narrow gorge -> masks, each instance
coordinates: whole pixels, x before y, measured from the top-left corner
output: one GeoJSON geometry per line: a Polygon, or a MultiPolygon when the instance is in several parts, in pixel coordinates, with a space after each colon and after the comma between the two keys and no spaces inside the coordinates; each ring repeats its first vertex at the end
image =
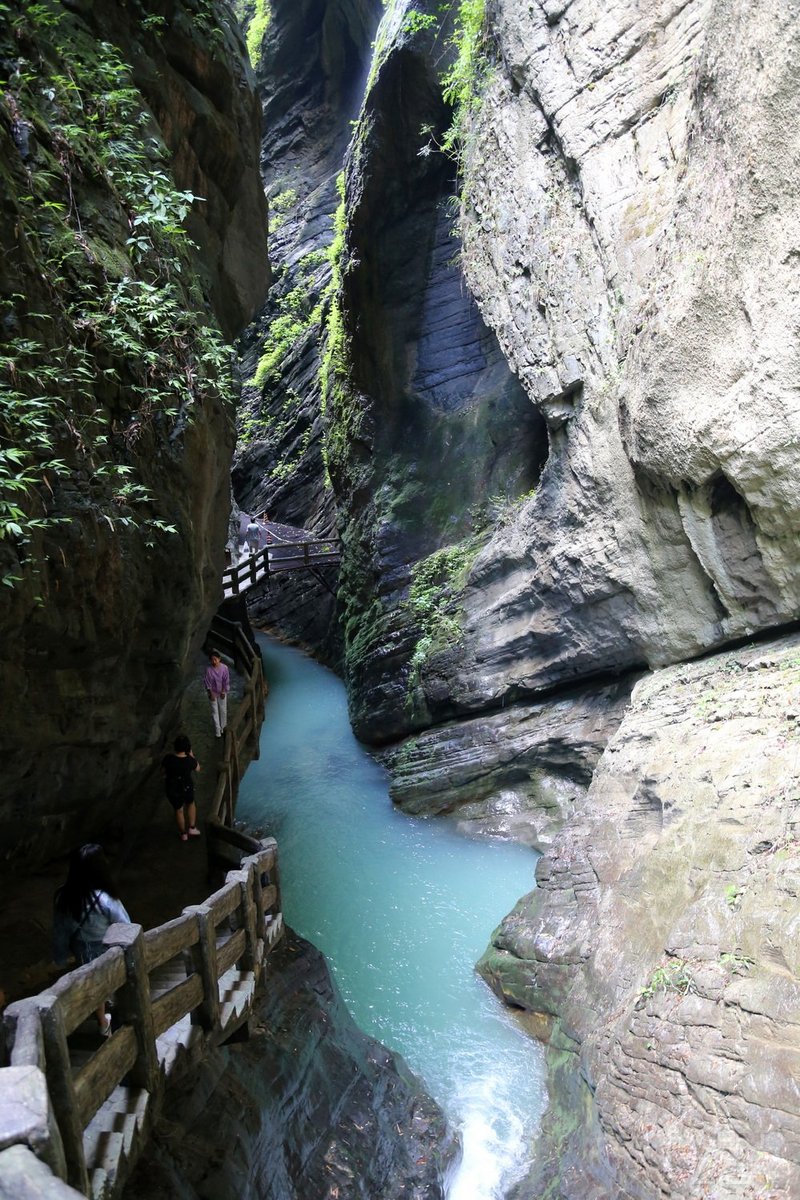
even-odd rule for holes
{"type": "MultiPolygon", "coordinates": [[[[521,1176],[498,1200],[800,1200],[800,488],[800,215],[800,14],[780,0],[425,0],[107,0],[0,2],[2,264],[0,268],[0,564],[3,576],[2,858],[20,882],[83,838],[131,837],[146,818],[136,798],[157,767],[221,594],[225,552],[237,556],[242,513],[342,541],[340,568],[275,575],[246,601],[250,623],[302,648],[343,677],[353,732],[388,773],[393,804],[410,817],[447,822],[469,839],[514,841],[540,852],[534,889],[486,937],[477,972],[546,1052],[548,1103],[521,1176]]],[[[205,1174],[172,1151],[188,1130],[160,1130],[129,1196],[444,1197],[458,1137],[400,1059],[354,1030],[314,951],[298,938],[287,945],[280,991],[246,1048],[223,1047],[181,1098],[203,1121],[205,1174]],[[332,1091],[354,1072],[353,1107],[342,1115],[332,1091]],[[331,1124],[332,1142],[314,1158],[315,1129],[331,1124]],[[225,1143],[242,1136],[242,1162],[225,1164],[225,1143]]]]}

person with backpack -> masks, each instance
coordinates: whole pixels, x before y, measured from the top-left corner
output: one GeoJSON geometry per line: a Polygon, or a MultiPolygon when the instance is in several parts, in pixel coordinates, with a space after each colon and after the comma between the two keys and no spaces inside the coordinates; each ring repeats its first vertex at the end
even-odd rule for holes
{"type": "MultiPolygon", "coordinates": [[[[75,850],[71,854],[66,882],[56,893],[54,903],[53,951],[55,964],[64,965],[72,954],[80,965],[93,961],[105,952],[103,938],[109,926],[117,922],[130,923],[130,917],[119,899],[119,893],[102,848],[99,844],[89,843],[75,850]]],[[[95,1014],[101,1036],[109,1036],[111,1029],[111,1018],[102,1002],[95,1014]]]]}
{"type": "Polygon", "coordinates": [[[200,831],[196,826],[196,808],[194,796],[194,773],[200,770],[200,764],[192,753],[190,739],[185,735],[179,735],[174,742],[174,752],[167,754],[162,761],[166,797],[174,809],[180,839],[185,842],[191,837],[201,837],[200,831]]]}

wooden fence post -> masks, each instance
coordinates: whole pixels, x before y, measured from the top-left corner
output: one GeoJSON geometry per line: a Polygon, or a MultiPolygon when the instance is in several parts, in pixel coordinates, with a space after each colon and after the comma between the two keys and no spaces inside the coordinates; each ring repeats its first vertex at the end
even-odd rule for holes
{"type": "Polygon", "coordinates": [[[265,918],[263,909],[261,873],[258,867],[258,855],[251,855],[242,859],[241,869],[250,869],[252,874],[251,893],[253,901],[256,935],[259,940],[265,940],[265,918]]]}
{"type": "Polygon", "coordinates": [[[123,950],[126,970],[126,983],[116,992],[116,1009],[120,1022],[133,1026],[137,1041],[137,1058],[129,1073],[132,1083],[152,1093],[157,1089],[160,1073],[150,996],[149,976],[147,970],[142,926],[138,924],[113,924],[107,931],[103,940],[105,947],[117,946],[123,950]]]}
{"type": "Polygon", "coordinates": [[[258,967],[258,934],[256,922],[256,914],[254,906],[252,881],[255,873],[252,867],[248,868],[243,866],[240,870],[228,872],[226,878],[227,882],[237,882],[240,888],[241,900],[242,925],[245,933],[245,952],[242,957],[241,964],[243,970],[256,972],[258,967]]]}
{"type": "Polygon", "coordinates": [[[216,927],[213,920],[211,907],[203,905],[185,907],[184,914],[193,914],[198,922],[199,942],[190,948],[194,969],[200,977],[203,985],[203,1001],[191,1014],[191,1023],[200,1025],[206,1030],[215,1029],[220,1023],[219,987],[216,942],[216,927]]]}
{"type": "Polygon", "coordinates": [[[62,1140],[67,1170],[67,1181],[85,1195],[89,1195],[89,1183],[83,1144],[83,1130],[79,1117],[79,1110],[74,1085],[68,1047],[59,998],[52,993],[42,993],[35,998],[41,1021],[46,1063],[45,1072],[49,1094],[62,1140]]]}

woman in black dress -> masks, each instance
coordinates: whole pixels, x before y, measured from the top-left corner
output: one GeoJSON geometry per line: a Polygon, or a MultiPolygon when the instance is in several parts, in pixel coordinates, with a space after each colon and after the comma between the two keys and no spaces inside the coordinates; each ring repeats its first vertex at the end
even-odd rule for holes
{"type": "Polygon", "coordinates": [[[166,755],[162,761],[166,796],[174,810],[180,837],[184,843],[190,837],[199,837],[200,833],[196,826],[196,807],[194,797],[194,773],[200,770],[200,764],[193,755],[189,738],[180,734],[174,741],[174,752],[166,755]]]}

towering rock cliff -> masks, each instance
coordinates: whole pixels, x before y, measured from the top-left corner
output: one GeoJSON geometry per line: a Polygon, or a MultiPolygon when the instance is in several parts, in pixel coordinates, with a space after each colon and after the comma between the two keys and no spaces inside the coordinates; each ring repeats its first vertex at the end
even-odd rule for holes
{"type": "Polygon", "coordinates": [[[219,602],[233,441],[234,390],[227,345],[263,297],[267,281],[264,202],[258,171],[258,112],[248,78],[240,35],[227,5],[208,2],[46,3],[4,5],[0,27],[3,93],[0,105],[2,240],[0,275],[0,511],[2,594],[3,779],[0,785],[0,831],[5,859],[41,859],[135,810],[136,789],[157,756],[210,617],[219,602]]]}
{"type": "Polygon", "coordinates": [[[797,279],[798,19],[776,0],[494,1],[448,12],[396,3],[385,14],[345,166],[344,204],[330,255],[332,286],[323,293],[322,442],[346,551],[337,594],[353,720],[360,737],[387,748],[396,800],[416,812],[456,812],[472,825],[543,846],[539,889],[499,929],[481,969],[508,1002],[551,1017],[552,1105],[535,1169],[516,1197],[789,1196],[799,1191],[795,1073],[798,963],[793,948],[797,669],[794,641],[721,653],[758,635],[779,634],[800,616],[798,529],[797,279]],[[460,173],[443,149],[457,145],[460,173]]]}
{"type": "MultiPolygon", "coordinates": [[[[326,468],[322,443],[321,344],[331,287],[331,261],[336,213],[340,206],[338,180],[361,94],[380,6],[372,0],[308,0],[304,4],[272,3],[266,30],[243,4],[262,107],[262,168],[270,209],[270,253],[276,277],[267,303],[242,337],[243,390],[233,482],[235,498],[241,509],[324,536],[336,533],[336,506],[326,468]]],[[[249,598],[252,619],[314,649],[326,662],[339,662],[342,642],[334,618],[334,576],[275,576],[267,588],[249,598]]]]}

